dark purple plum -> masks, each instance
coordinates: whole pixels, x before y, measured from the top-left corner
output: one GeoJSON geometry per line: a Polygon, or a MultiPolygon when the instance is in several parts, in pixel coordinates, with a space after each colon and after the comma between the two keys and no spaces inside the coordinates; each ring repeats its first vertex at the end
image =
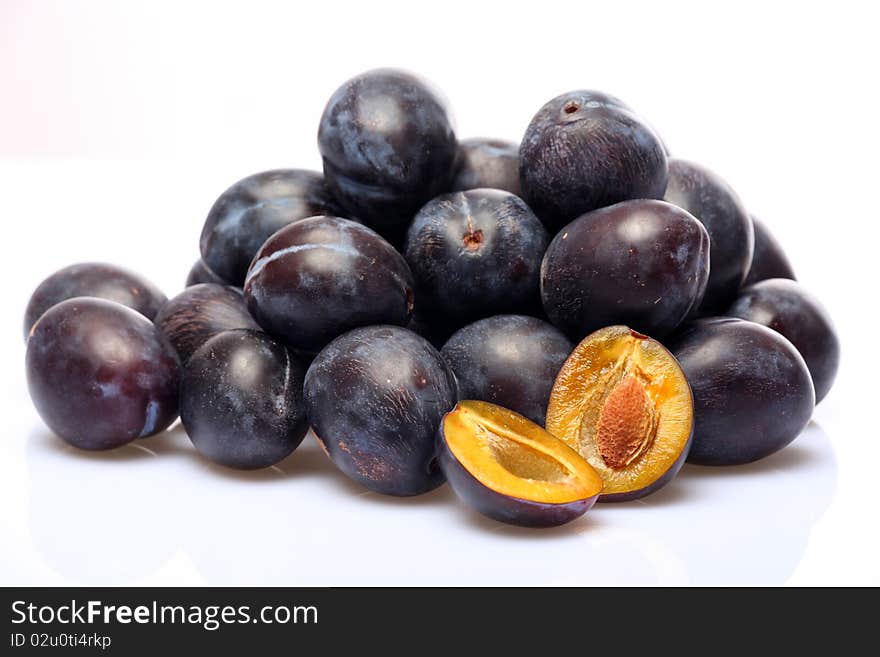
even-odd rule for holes
{"type": "Polygon", "coordinates": [[[78,297],[61,302],[43,314],[34,326],[27,346],[26,371],[30,395],[39,414],[52,431],[73,446],[90,450],[110,449],[159,432],[168,427],[177,417],[180,364],[174,351],[154,325],[142,315],[120,303],[91,297],[78,297]]]}
{"type": "Polygon", "coordinates": [[[699,303],[710,274],[709,237],[703,226],[686,211],[665,202],[653,200],[632,200],[585,214],[561,230],[548,247],[541,269],[541,292],[544,309],[553,323],[577,341],[599,328],[615,324],[624,324],[646,335],[661,337],[673,331],[699,303]]]}
{"type": "Polygon", "coordinates": [[[356,327],[378,324],[406,325],[410,319],[414,301],[412,274],[403,257],[373,230],[352,221],[335,217],[313,217],[288,226],[272,236],[258,252],[246,278],[244,294],[250,312],[261,326],[270,333],[279,337],[289,346],[307,351],[317,351],[337,336],[356,327]]]}
{"type": "Polygon", "coordinates": [[[456,375],[461,398],[485,401],[510,409],[543,427],[549,398],[556,376],[574,347],[567,337],[549,323],[533,317],[517,315],[501,315],[473,322],[453,334],[440,351],[456,375]]]}
{"type": "Polygon", "coordinates": [[[417,210],[431,198],[449,189],[457,147],[456,139],[444,102],[422,81],[406,72],[389,69],[379,69],[364,73],[349,80],[333,93],[320,120],[318,141],[326,179],[335,196],[347,212],[361,219],[381,233],[401,234],[417,210]]]}
{"type": "Polygon", "coordinates": [[[539,271],[548,240],[546,230],[525,203],[515,195],[496,189],[477,189],[440,196],[426,204],[415,217],[407,233],[404,254],[415,278],[420,308],[430,315],[459,326],[475,319],[501,313],[530,313],[539,307],[539,271]]]}
{"type": "Polygon", "coordinates": [[[261,245],[276,231],[298,220],[317,215],[338,214],[339,210],[319,173],[296,169],[279,169],[262,172],[246,177],[230,187],[215,201],[204,224],[200,241],[202,259],[209,268],[228,284],[241,287],[250,264],[261,245]]]}
{"type": "Polygon", "coordinates": [[[317,355],[306,375],[304,393],[308,417],[313,430],[331,459],[346,475],[375,492],[398,496],[417,495],[439,486],[445,480],[435,461],[435,437],[443,415],[454,407],[458,398],[455,376],[437,351],[425,340],[407,329],[393,326],[372,326],[354,330],[336,339],[317,355]]]}
{"type": "Polygon", "coordinates": [[[494,139],[477,138],[459,142],[455,173],[451,188],[453,192],[482,188],[493,188],[503,190],[522,197],[519,175],[519,146],[515,143],[494,139]]]}
{"type": "Polygon", "coordinates": [[[664,200],[688,211],[706,227],[711,243],[711,268],[708,284],[699,311],[702,315],[722,312],[736,296],[750,268],[754,244],[754,231],[752,221],[739,198],[731,187],[717,175],[701,165],[678,159],[671,159],[669,163],[669,180],[664,200]]]}
{"type": "Polygon", "coordinates": [[[840,344],[829,314],[818,300],[795,281],[780,278],[761,281],[742,290],[738,298],[725,314],[764,325],[776,331],[789,340],[802,355],[811,374],[815,389],[817,403],[824,399],[830,390],[836,377],[840,358],[840,344]]]}
{"type": "Polygon", "coordinates": [[[794,271],[781,245],[775,238],[763,222],[752,216],[752,220],[754,228],[754,246],[753,255],[749,272],[743,285],[748,285],[768,279],[779,278],[795,280],[796,278],[794,271]]]}
{"type": "Polygon", "coordinates": [[[188,287],[178,295],[167,302],[156,318],[155,323],[174,347],[183,363],[187,362],[194,352],[204,343],[218,333],[234,329],[245,329],[260,330],[259,326],[248,312],[246,304],[240,291],[229,286],[206,283],[188,287]]]}
{"type": "Polygon", "coordinates": [[[185,285],[187,287],[200,284],[207,283],[222,285],[228,285],[228,283],[209,268],[201,258],[193,264],[188,274],[185,285]]]}
{"type": "Polygon", "coordinates": [[[207,458],[222,465],[239,469],[257,469],[271,466],[288,456],[302,441],[308,429],[302,393],[305,367],[286,347],[260,331],[238,329],[217,334],[201,346],[185,365],[181,388],[180,409],[182,422],[196,449],[207,458]]]}
{"type": "Polygon", "coordinates": [[[683,369],[693,393],[695,429],[688,462],[704,465],[734,465],[752,462],[778,451],[794,440],[808,423],[813,412],[815,397],[813,384],[805,362],[794,346],[780,334],[756,323],[732,318],[712,318],[696,321],[672,343],[671,349],[683,369]]]}
{"type": "Polygon", "coordinates": [[[24,334],[26,339],[35,322],[51,307],[70,298],[81,297],[96,297],[120,303],[137,311],[148,319],[153,320],[168,298],[152,283],[135,273],[112,264],[90,262],[76,264],[63,268],[47,278],[36,288],[27,305],[24,321],[24,334]]]}
{"type": "Polygon", "coordinates": [[[524,199],[551,231],[556,231],[583,213],[630,199],[661,199],[667,184],[667,163],[665,149],[660,139],[648,125],[626,105],[616,98],[599,92],[580,90],[560,95],[543,106],[531,121],[520,146],[520,177],[524,199]]]}

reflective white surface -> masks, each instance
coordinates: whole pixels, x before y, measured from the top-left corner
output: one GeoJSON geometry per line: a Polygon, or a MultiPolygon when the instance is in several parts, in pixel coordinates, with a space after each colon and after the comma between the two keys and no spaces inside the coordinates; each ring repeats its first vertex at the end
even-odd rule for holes
{"type": "Polygon", "coordinates": [[[725,30],[704,3],[644,3],[627,11],[627,29],[590,29],[590,48],[583,49],[583,25],[618,25],[620,9],[611,3],[566,9],[566,21],[552,8],[452,4],[434,16],[429,41],[456,35],[452,48],[427,42],[423,31],[412,30],[404,5],[379,8],[243,3],[237,8],[210,3],[212,30],[203,30],[206,7],[105,2],[0,4],[0,25],[13,26],[0,42],[0,222],[2,222],[4,301],[0,304],[0,584],[880,584],[880,531],[877,510],[880,431],[877,430],[878,89],[871,63],[880,60],[871,21],[842,6],[838,12],[799,7],[797,31],[786,8],[746,3],[725,15],[725,30]],[[845,358],[834,391],[816,410],[813,424],[787,450],[751,466],[725,469],[687,466],[671,485],[643,501],[596,507],[581,520],[554,530],[534,531],[494,524],[458,504],[447,487],[413,500],[378,497],[341,477],[311,438],[278,468],[243,475],[205,463],[179,428],[110,453],[83,454],[50,435],[30,405],[23,375],[22,313],[31,291],[48,273],[75,261],[106,260],[143,272],[171,296],[179,291],[197,253],[201,223],[216,195],[241,176],[282,165],[319,168],[314,132],[325,99],[343,79],[365,68],[392,63],[424,73],[443,88],[458,115],[459,135],[517,139],[541,103],[569,88],[592,87],[615,93],[648,116],[675,154],[705,162],[730,182],[785,246],[801,281],[827,305],[837,324],[845,358]],[[332,20],[334,44],[328,48],[326,28],[332,20]]]}

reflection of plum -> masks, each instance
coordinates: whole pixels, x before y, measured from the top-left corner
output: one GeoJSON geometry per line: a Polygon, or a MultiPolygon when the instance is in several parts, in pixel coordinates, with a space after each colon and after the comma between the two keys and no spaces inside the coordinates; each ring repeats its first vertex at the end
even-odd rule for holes
{"type": "Polygon", "coordinates": [[[178,541],[179,500],[188,498],[187,491],[167,485],[169,481],[182,482],[186,479],[175,475],[175,454],[184,448],[186,438],[178,429],[109,451],[97,453],[79,451],[58,441],[46,429],[33,430],[27,442],[26,455],[31,486],[29,501],[29,522],[35,547],[53,569],[75,582],[87,585],[110,584],[127,584],[158,569],[171,555],[178,541]]]}

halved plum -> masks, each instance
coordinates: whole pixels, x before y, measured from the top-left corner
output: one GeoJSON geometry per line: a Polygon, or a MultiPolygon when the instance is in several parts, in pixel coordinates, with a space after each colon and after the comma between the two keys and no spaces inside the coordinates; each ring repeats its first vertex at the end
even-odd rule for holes
{"type": "Polygon", "coordinates": [[[444,416],[440,429],[440,465],[455,493],[466,503],[485,515],[501,522],[530,527],[549,527],[564,524],[582,515],[593,506],[602,489],[602,480],[593,468],[571,448],[525,417],[502,407],[482,401],[464,400],[444,416]]]}
{"type": "Polygon", "coordinates": [[[693,399],[689,385],[681,368],[670,352],[657,341],[623,326],[609,326],[588,335],[572,352],[556,378],[548,407],[546,429],[577,451],[603,477],[604,489],[599,501],[625,501],[640,498],[657,490],[670,481],[684,464],[690,447],[693,430],[693,399]]]}

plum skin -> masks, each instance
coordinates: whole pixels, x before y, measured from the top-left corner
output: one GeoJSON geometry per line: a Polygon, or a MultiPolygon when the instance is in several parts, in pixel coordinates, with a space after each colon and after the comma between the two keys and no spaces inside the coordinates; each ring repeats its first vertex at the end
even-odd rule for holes
{"type": "Polygon", "coordinates": [[[407,233],[404,254],[415,278],[418,302],[440,321],[463,323],[498,313],[528,313],[539,308],[539,270],[548,239],[546,230],[525,203],[515,195],[495,189],[478,189],[439,196],[425,205],[415,217],[407,233]]]}
{"type": "Polygon", "coordinates": [[[250,313],[264,329],[294,348],[315,352],[339,335],[354,328],[375,324],[406,325],[411,317],[414,300],[413,277],[405,260],[391,245],[366,226],[342,218],[320,216],[299,221],[275,233],[259,250],[248,273],[244,288],[244,296],[250,313]]]}
{"type": "Polygon", "coordinates": [[[743,283],[751,265],[754,246],[754,230],[751,218],[734,190],[715,173],[696,163],[672,158],[669,162],[669,178],[664,200],[684,209],[698,219],[707,230],[711,244],[710,251],[711,267],[707,287],[699,310],[701,315],[720,313],[732,302],[743,283]]]}
{"type": "Polygon", "coordinates": [[[517,315],[501,315],[477,321],[457,331],[441,349],[441,354],[455,373],[462,398],[491,402],[517,412],[539,425],[544,426],[548,401],[557,374],[574,347],[564,334],[548,323],[534,317],[517,315]]]}
{"type": "Polygon", "coordinates": [[[469,506],[492,519],[509,524],[533,528],[546,528],[562,525],[584,515],[596,502],[600,495],[567,503],[542,503],[506,495],[496,492],[480,482],[456,459],[446,444],[441,428],[437,437],[440,447],[439,459],[441,468],[453,491],[469,506]]]}
{"type": "Polygon", "coordinates": [[[235,183],[220,195],[211,208],[203,226],[200,241],[201,258],[209,269],[228,284],[241,287],[252,259],[264,242],[276,231],[298,220],[317,215],[338,214],[339,210],[320,173],[297,169],[275,169],[254,174],[235,183]]]}
{"type": "Polygon", "coordinates": [[[207,283],[222,285],[228,285],[228,283],[207,266],[207,265],[200,257],[193,265],[188,273],[185,284],[185,288],[200,284],[207,283]]]}
{"type": "Polygon", "coordinates": [[[119,303],[97,298],[79,297],[64,301],[50,308],[35,324],[27,346],[26,369],[29,392],[38,413],[53,432],[73,446],[88,450],[110,449],[159,432],[168,427],[177,418],[180,365],[177,355],[153,324],[139,313],[119,303]]]}
{"type": "Polygon", "coordinates": [[[186,363],[195,351],[210,338],[223,331],[234,329],[244,329],[261,330],[249,313],[241,292],[229,286],[206,283],[191,286],[167,302],[157,316],[155,322],[159,328],[176,350],[182,362],[186,363]]]}
{"type": "Polygon", "coordinates": [[[301,443],[308,429],[302,393],[305,368],[290,351],[261,331],[237,329],[219,333],[206,342],[194,353],[185,366],[182,380],[180,406],[181,420],[188,435],[198,451],[211,460],[231,468],[254,469],[268,467],[284,459],[301,443]]]}
{"type": "Polygon", "coordinates": [[[346,211],[382,233],[400,231],[422,205],[437,194],[448,190],[457,149],[457,142],[444,102],[418,78],[406,72],[392,69],[377,69],[366,72],[347,81],[331,96],[320,120],[318,143],[322,159],[325,178],[335,197],[346,211]]]}
{"type": "Polygon", "coordinates": [[[455,176],[451,185],[451,191],[463,191],[480,188],[491,188],[503,190],[521,197],[522,193],[519,177],[519,145],[514,143],[495,139],[476,138],[463,141],[459,143],[455,169],[455,176]]]}
{"type": "Polygon", "coordinates": [[[766,279],[781,278],[795,280],[796,278],[792,266],[781,245],[771,233],[765,223],[752,216],[752,220],[754,228],[754,246],[752,260],[748,275],[743,283],[744,287],[766,279]]]}
{"type": "Polygon", "coordinates": [[[775,331],[755,323],[733,318],[711,318],[697,321],[679,335],[670,346],[684,371],[692,390],[694,401],[694,434],[688,462],[704,465],[733,465],[753,462],[780,450],[796,438],[812,417],[815,398],[813,383],[804,360],[791,343],[775,331]]]}
{"type": "Polygon", "coordinates": [[[667,184],[667,164],[665,148],[657,135],[626,104],[611,96],[596,91],[580,90],[560,95],[545,104],[532,119],[520,146],[520,177],[524,199],[551,231],[557,230],[584,213],[630,199],[661,199],[667,184]]]}
{"type": "Polygon", "coordinates": [[[546,251],[541,268],[541,292],[544,309],[552,323],[576,340],[604,326],[624,324],[652,337],[663,337],[678,327],[699,303],[710,274],[710,246],[707,231],[692,215],[670,204],[654,200],[634,200],[624,202],[583,215],[558,233],[546,251]]]}
{"type": "Polygon", "coordinates": [[[725,314],[764,325],[778,332],[791,342],[803,357],[810,372],[814,385],[817,404],[826,397],[832,386],[838,370],[840,358],[840,345],[830,316],[818,300],[795,281],[780,278],[761,281],[745,288],[725,314]]]}
{"type": "Polygon", "coordinates": [[[307,413],[311,426],[330,458],[344,474],[375,492],[398,496],[418,495],[443,484],[444,478],[436,463],[435,437],[442,418],[459,401],[455,377],[438,352],[423,338],[401,327],[389,326],[374,326],[354,330],[336,339],[317,355],[306,373],[304,392],[307,413]]]}
{"type": "Polygon", "coordinates": [[[24,321],[24,335],[26,340],[32,327],[44,312],[53,306],[68,299],[78,297],[96,297],[120,303],[137,311],[148,319],[153,320],[168,298],[153,284],[139,275],[124,268],[111,264],[92,262],[71,265],[55,272],[39,284],[31,296],[26,309],[24,321]]]}

